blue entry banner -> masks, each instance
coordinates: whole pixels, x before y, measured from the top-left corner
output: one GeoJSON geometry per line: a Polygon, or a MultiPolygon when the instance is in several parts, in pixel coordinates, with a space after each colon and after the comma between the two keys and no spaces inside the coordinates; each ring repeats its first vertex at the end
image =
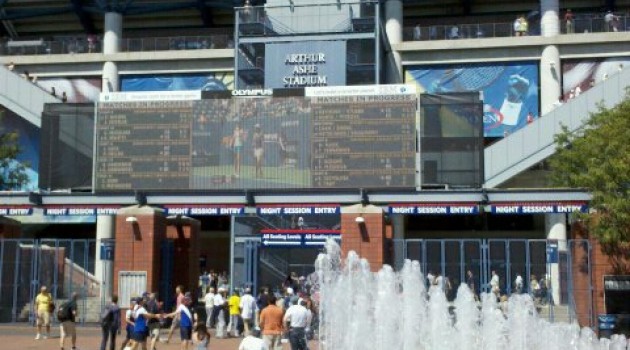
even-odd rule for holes
{"type": "Polygon", "coordinates": [[[514,203],[512,204],[495,204],[491,205],[491,213],[496,214],[532,214],[555,213],[572,213],[577,212],[584,213],[588,212],[588,205],[585,203],[534,203],[522,204],[514,203]]]}
{"type": "Polygon", "coordinates": [[[539,84],[538,63],[534,61],[523,62],[501,62],[485,63],[419,66],[407,68],[405,76],[405,83],[416,83],[420,92],[434,94],[453,92],[467,92],[480,91],[484,94],[482,98],[484,105],[484,137],[503,137],[525,126],[539,116],[539,102],[538,90],[539,84]]]}
{"type": "Polygon", "coordinates": [[[44,215],[49,216],[85,216],[108,215],[116,215],[120,207],[118,206],[92,207],[90,206],[84,206],[80,207],[50,207],[44,209],[44,215]]]}
{"type": "Polygon", "coordinates": [[[478,204],[403,204],[399,205],[389,205],[389,214],[398,214],[421,215],[471,215],[480,213],[478,204]]]}
{"type": "Polygon", "coordinates": [[[260,215],[336,215],[340,214],[340,207],[337,205],[306,205],[304,206],[263,206],[257,207],[257,214],[260,215]]]}
{"type": "Polygon", "coordinates": [[[184,205],[180,206],[166,206],[165,209],[167,215],[182,215],[186,216],[191,215],[203,216],[226,215],[240,215],[244,213],[244,207],[240,206],[195,205],[184,205]]]}
{"type": "Polygon", "coordinates": [[[0,207],[0,216],[25,216],[32,215],[33,211],[33,207],[23,207],[18,206],[14,207],[0,207]]]}
{"type": "Polygon", "coordinates": [[[262,239],[261,240],[263,247],[291,248],[302,248],[319,247],[323,246],[328,239],[331,238],[339,241],[341,238],[341,234],[339,230],[261,230],[262,239]]]}

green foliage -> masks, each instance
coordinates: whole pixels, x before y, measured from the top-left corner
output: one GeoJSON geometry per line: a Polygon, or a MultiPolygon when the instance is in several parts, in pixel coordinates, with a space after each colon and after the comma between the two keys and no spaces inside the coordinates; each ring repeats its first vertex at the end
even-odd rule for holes
{"type": "Polygon", "coordinates": [[[550,160],[554,185],[575,188],[587,188],[593,196],[590,206],[598,215],[583,215],[583,219],[589,224],[590,232],[603,243],[630,242],[630,98],[626,98],[624,102],[612,109],[607,110],[601,107],[597,113],[591,115],[585,127],[574,133],[569,132],[566,127],[556,137],[557,153],[550,160]]]}
{"type": "Polygon", "coordinates": [[[4,111],[0,109],[0,190],[20,190],[24,184],[29,180],[26,171],[27,163],[17,161],[16,159],[21,151],[19,145],[19,136],[17,132],[9,131],[5,130],[2,124],[2,119],[4,116],[4,111]]]}

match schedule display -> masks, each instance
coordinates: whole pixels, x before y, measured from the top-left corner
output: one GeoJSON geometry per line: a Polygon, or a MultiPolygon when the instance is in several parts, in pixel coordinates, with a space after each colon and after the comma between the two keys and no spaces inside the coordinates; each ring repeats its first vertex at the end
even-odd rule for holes
{"type": "Polygon", "coordinates": [[[177,100],[170,96],[161,101],[152,95],[145,98],[119,93],[100,100],[95,131],[96,138],[94,191],[125,191],[133,189],[176,190],[250,189],[414,187],[416,174],[416,126],[417,96],[413,87],[402,85],[379,86],[293,89],[288,90],[238,90],[228,93],[207,94],[200,98],[177,100]]]}

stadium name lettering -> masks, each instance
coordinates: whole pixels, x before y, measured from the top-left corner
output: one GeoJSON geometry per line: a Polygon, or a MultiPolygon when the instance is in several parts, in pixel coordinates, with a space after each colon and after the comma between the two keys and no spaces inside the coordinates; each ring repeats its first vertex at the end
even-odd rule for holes
{"type": "Polygon", "coordinates": [[[319,64],[326,64],[326,55],[323,53],[301,53],[299,54],[287,54],[285,60],[285,65],[292,66],[292,75],[284,76],[282,80],[285,87],[323,86],[328,86],[327,76],[319,74],[319,64]]]}

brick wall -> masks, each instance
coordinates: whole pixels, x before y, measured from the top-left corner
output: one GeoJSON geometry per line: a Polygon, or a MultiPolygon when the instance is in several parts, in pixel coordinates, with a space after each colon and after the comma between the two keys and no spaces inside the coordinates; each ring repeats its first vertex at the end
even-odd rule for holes
{"type": "Polygon", "coordinates": [[[4,217],[0,217],[0,239],[4,238],[5,239],[11,239],[20,238],[21,234],[21,223],[15,220],[6,218],[4,217]]]}
{"type": "Polygon", "coordinates": [[[350,251],[354,251],[358,253],[360,257],[367,259],[373,271],[379,270],[386,261],[386,233],[384,215],[381,209],[377,207],[356,205],[342,208],[341,221],[342,243],[342,253],[344,257],[350,251]],[[358,224],[355,219],[360,216],[364,218],[364,224],[358,224]]]}
{"type": "Polygon", "coordinates": [[[607,314],[604,295],[604,275],[626,275],[630,274],[630,260],[626,257],[630,255],[630,249],[627,244],[618,244],[612,247],[606,247],[601,244],[595,239],[589,236],[588,229],[579,223],[572,225],[572,226],[571,234],[574,239],[586,239],[590,242],[591,248],[590,257],[586,245],[576,244],[572,247],[573,263],[574,293],[578,315],[585,315],[579,319],[581,325],[587,325],[588,305],[589,307],[588,298],[593,298],[593,315],[607,314]],[[590,282],[593,289],[591,294],[588,290],[589,279],[587,261],[590,261],[592,274],[590,282]]]}
{"type": "MultiPolygon", "coordinates": [[[[118,275],[120,271],[147,271],[147,291],[159,291],[160,262],[160,243],[165,236],[166,226],[166,219],[162,211],[147,207],[134,207],[122,209],[116,217],[116,228],[115,237],[116,243],[114,265],[114,292],[118,294],[118,275]],[[125,221],[130,216],[137,218],[137,222],[133,223],[125,221]]],[[[129,301],[121,301],[125,304],[129,301]]]]}

